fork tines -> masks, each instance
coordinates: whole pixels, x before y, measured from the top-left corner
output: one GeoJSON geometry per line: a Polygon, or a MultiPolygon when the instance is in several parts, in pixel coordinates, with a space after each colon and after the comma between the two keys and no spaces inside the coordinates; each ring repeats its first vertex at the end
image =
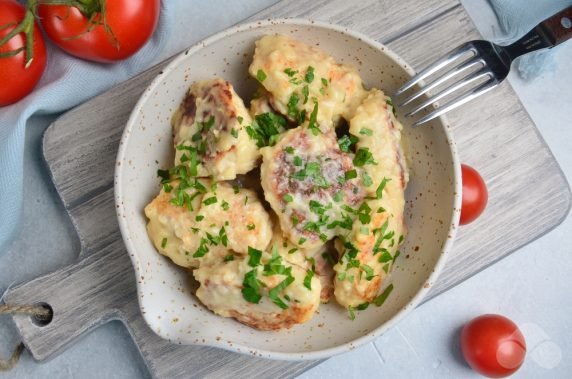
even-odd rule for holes
{"type": "Polygon", "coordinates": [[[438,101],[457,92],[462,95],[435,109],[435,110],[416,121],[412,126],[418,126],[464,104],[497,86],[499,82],[488,67],[484,57],[479,56],[479,51],[472,41],[462,45],[420,72],[399,89],[394,96],[399,97],[416,85],[421,85],[420,89],[402,101],[397,102],[398,108],[410,104],[424,95],[428,95],[427,99],[405,114],[407,117],[411,116],[432,105],[436,106],[438,101]],[[451,84],[440,92],[432,96],[428,93],[453,79],[458,80],[451,84]],[[441,71],[445,73],[428,84],[423,85],[422,81],[441,71]],[[454,67],[449,69],[450,65],[454,67]]]}

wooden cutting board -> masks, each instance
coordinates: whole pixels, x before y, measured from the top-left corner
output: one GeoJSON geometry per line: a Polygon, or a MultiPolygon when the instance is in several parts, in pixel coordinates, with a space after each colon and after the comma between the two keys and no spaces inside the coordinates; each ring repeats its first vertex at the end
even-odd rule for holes
{"type": "MultiPolygon", "coordinates": [[[[13,304],[49,303],[54,311],[53,321],[45,326],[34,325],[28,317],[18,315],[14,318],[24,342],[35,359],[44,360],[59,352],[83,334],[110,320],[120,319],[128,328],[153,376],[158,378],[187,377],[292,377],[319,363],[315,361],[289,362],[263,360],[211,348],[173,345],[153,334],[141,317],[138,306],[134,273],[120,236],[115,214],[113,196],[113,175],[119,139],[132,108],[145,88],[168,61],[155,67],[66,113],[48,128],[43,141],[44,155],[55,185],[80,237],[81,250],[78,262],[51,274],[13,288],[6,294],[5,301],[13,304]]],[[[511,88],[507,83],[449,117],[462,160],[478,168],[488,183],[490,198],[487,210],[479,221],[461,229],[448,263],[427,300],[450,288],[551,229],[562,221],[570,206],[570,190],[559,167],[511,88]]],[[[256,15],[251,19],[264,19],[272,17],[299,17],[332,22],[359,31],[387,45],[416,68],[420,68],[465,41],[481,37],[457,0],[396,1],[384,0],[318,0],[310,1],[284,0],[256,15]]]]}

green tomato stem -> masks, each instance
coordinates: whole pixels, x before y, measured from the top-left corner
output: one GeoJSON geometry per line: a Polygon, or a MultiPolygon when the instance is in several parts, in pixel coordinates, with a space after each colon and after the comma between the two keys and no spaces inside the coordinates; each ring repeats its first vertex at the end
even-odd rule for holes
{"type": "MultiPolygon", "coordinates": [[[[9,33],[0,40],[0,47],[20,33],[24,33],[25,37],[25,47],[3,53],[0,54],[0,58],[4,58],[14,56],[21,52],[23,50],[25,50],[25,68],[27,68],[33,63],[33,50],[34,44],[33,38],[35,22],[35,13],[37,5],[37,0],[29,0],[29,1],[26,7],[26,12],[24,17],[20,23],[9,33]]],[[[2,28],[10,27],[5,25],[2,28]]]]}

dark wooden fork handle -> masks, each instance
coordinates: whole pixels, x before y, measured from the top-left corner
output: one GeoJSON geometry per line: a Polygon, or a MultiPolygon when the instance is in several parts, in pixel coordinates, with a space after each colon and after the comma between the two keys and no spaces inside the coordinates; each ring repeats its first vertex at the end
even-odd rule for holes
{"type": "Polygon", "coordinates": [[[572,7],[569,7],[540,23],[537,27],[538,31],[544,35],[552,44],[552,46],[555,46],[571,38],[572,38],[572,7]]]}

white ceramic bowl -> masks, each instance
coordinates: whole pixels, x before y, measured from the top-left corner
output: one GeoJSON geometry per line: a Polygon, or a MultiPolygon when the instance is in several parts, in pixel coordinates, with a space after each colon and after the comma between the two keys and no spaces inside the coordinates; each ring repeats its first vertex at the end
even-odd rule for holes
{"type": "Polygon", "coordinates": [[[171,116],[192,82],[218,76],[230,81],[242,97],[248,99],[257,84],[248,75],[247,70],[252,58],[255,40],[267,34],[280,33],[320,47],[341,62],[356,65],[367,87],[378,87],[391,94],[413,74],[412,69],[401,59],[382,45],[362,35],[337,26],[302,20],[288,19],[252,23],[235,27],[215,35],[190,48],[171,62],[144,92],[134,109],[124,131],[120,146],[115,177],[115,196],[121,233],[135,269],[140,307],[145,320],[153,331],[174,343],[208,345],[263,357],[286,359],[319,359],[350,350],[376,338],[401,319],[418,304],[434,283],[452,244],[459,218],[460,198],[460,166],[452,139],[443,120],[415,129],[409,127],[407,120],[402,120],[411,179],[407,190],[406,221],[409,232],[394,270],[389,279],[395,288],[384,305],[359,312],[355,321],[348,319],[347,311],[333,302],[323,306],[310,322],[279,332],[257,331],[228,318],[216,316],[201,305],[192,293],[190,274],[157,253],[147,236],[143,208],[157,193],[160,188],[156,170],[171,166],[173,158],[170,123],[171,116]]]}

